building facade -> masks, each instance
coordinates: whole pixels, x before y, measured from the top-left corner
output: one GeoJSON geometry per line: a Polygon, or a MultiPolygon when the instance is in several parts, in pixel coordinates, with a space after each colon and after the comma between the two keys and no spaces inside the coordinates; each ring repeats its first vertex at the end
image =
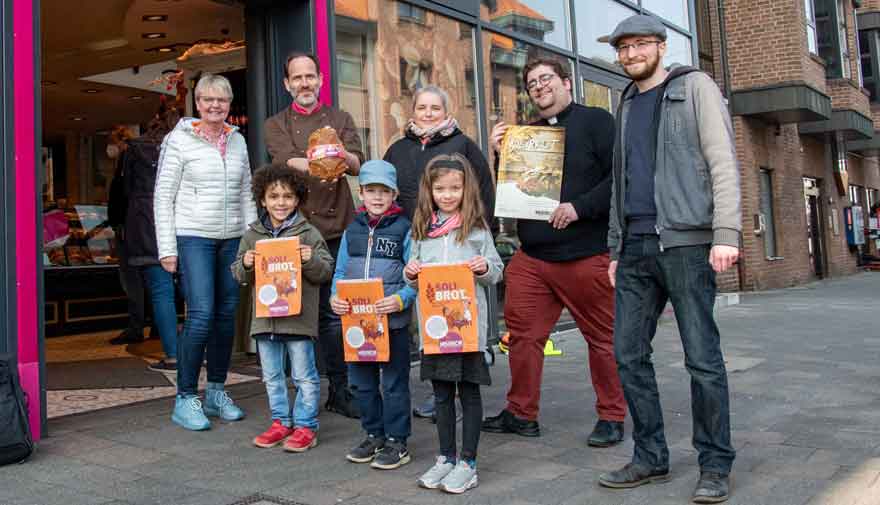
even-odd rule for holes
{"type": "MultiPolygon", "coordinates": [[[[858,204],[864,216],[878,200],[879,177],[877,155],[880,143],[874,124],[880,110],[880,0],[857,2],[849,0],[387,0],[244,0],[232,3],[242,8],[246,37],[247,117],[254,126],[290,102],[281,84],[281,62],[288,51],[297,49],[317,52],[325,79],[321,99],[350,111],[365,143],[368,158],[381,158],[388,146],[400,137],[411,110],[414,90],[431,83],[449,90],[452,111],[464,131],[488,152],[487,134],[495,122],[524,123],[536,117],[519,75],[529,57],[549,55],[567,62],[572,71],[575,99],[614,112],[626,81],[612,48],[596,39],[611,32],[619,21],[639,11],[660,16],[669,31],[666,64],[696,65],[713,76],[724,92],[733,115],[743,194],[743,257],[738,266],[718,278],[722,289],[730,291],[783,287],[857,271],[860,251],[847,243],[845,209],[858,204]]],[[[43,141],[41,112],[40,3],[35,0],[3,0],[2,19],[3,154],[0,265],[0,351],[15,354],[28,397],[36,434],[45,427],[44,288],[41,209],[45,175],[38,158],[43,141]]],[[[254,166],[266,160],[261,128],[246,130],[254,166]]],[[[870,242],[861,249],[877,252],[870,242]]]]}

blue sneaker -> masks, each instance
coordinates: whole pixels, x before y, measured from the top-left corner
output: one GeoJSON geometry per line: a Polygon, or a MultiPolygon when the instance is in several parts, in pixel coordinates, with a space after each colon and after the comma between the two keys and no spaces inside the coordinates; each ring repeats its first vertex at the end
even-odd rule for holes
{"type": "Polygon", "coordinates": [[[245,414],[242,409],[235,405],[233,401],[224,389],[222,384],[217,385],[209,383],[206,390],[206,395],[204,409],[205,414],[209,416],[218,417],[226,421],[238,421],[244,418],[245,414]]]}
{"type": "Polygon", "coordinates": [[[191,396],[185,397],[181,396],[177,396],[175,400],[175,406],[172,415],[172,421],[177,424],[186,429],[194,431],[206,430],[210,428],[211,424],[205,415],[202,408],[202,403],[198,396],[191,396]]]}

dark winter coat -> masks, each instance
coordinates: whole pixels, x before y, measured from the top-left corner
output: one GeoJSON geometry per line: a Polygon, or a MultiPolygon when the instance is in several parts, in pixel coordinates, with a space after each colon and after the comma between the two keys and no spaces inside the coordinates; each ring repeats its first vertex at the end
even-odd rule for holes
{"type": "Polygon", "coordinates": [[[141,137],[128,141],[128,147],[122,155],[121,164],[124,183],[124,197],[127,202],[124,220],[124,235],[128,264],[138,266],[159,264],[155,230],[153,200],[156,175],[161,144],[145,137],[141,137]]]}
{"type": "Polygon", "coordinates": [[[390,145],[383,159],[393,164],[397,171],[397,181],[399,193],[398,202],[411,221],[415,210],[422,176],[429,161],[437,155],[461,154],[471,163],[479,181],[481,199],[483,203],[487,222],[491,223],[494,214],[495,192],[495,177],[482,151],[468,136],[456,128],[450,136],[436,135],[423,145],[420,138],[408,131],[405,137],[390,145]]]}

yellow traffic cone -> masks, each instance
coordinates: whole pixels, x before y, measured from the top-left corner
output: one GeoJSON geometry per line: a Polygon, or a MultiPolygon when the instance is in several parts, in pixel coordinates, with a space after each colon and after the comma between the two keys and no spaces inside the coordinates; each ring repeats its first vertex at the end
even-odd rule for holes
{"type": "Polygon", "coordinates": [[[498,343],[499,351],[505,354],[509,354],[509,349],[510,333],[506,331],[501,337],[498,343]]]}
{"type": "Polygon", "coordinates": [[[555,348],[554,342],[549,337],[545,345],[544,352],[544,356],[559,356],[563,355],[563,350],[555,348]]]}

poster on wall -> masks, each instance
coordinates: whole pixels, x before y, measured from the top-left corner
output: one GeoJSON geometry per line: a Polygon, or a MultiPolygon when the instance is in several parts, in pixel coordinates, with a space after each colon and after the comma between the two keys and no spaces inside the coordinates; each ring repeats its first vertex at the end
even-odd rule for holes
{"type": "Polygon", "coordinates": [[[495,216],[546,221],[559,205],[561,189],[565,141],[565,131],[562,127],[511,126],[506,133],[502,144],[497,181],[495,216]]]}

